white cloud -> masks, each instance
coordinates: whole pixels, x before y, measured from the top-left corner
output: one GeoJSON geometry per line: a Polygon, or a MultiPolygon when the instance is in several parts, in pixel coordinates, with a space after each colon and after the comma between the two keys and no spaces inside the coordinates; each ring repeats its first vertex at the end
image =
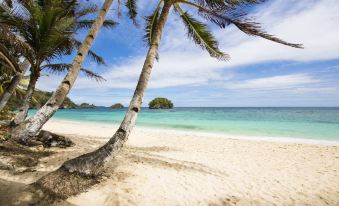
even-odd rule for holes
{"type": "Polygon", "coordinates": [[[243,81],[233,82],[226,84],[225,87],[227,89],[236,89],[265,90],[284,89],[288,89],[309,84],[314,84],[320,82],[320,80],[315,79],[309,75],[307,74],[294,74],[292,75],[285,75],[275,76],[260,78],[252,79],[243,81]]]}
{"type": "MultiPolygon", "coordinates": [[[[211,58],[206,52],[197,47],[186,37],[183,25],[173,14],[166,27],[160,51],[160,62],[155,64],[150,83],[150,88],[158,88],[185,85],[202,85],[220,78],[226,76],[225,80],[229,80],[229,75],[224,75],[225,69],[245,65],[263,62],[283,60],[298,61],[308,61],[325,60],[339,58],[339,54],[337,51],[339,47],[339,29],[338,25],[339,19],[339,2],[335,0],[312,1],[308,0],[276,0],[259,8],[254,14],[257,18],[259,22],[262,22],[268,32],[276,35],[288,41],[296,43],[304,43],[305,49],[301,50],[288,47],[267,41],[260,38],[249,37],[231,27],[225,30],[217,30],[215,33],[221,43],[220,47],[229,52],[232,58],[229,62],[221,62],[211,58]]],[[[135,56],[118,64],[111,65],[107,72],[102,74],[108,81],[102,84],[94,84],[83,78],[79,78],[75,88],[83,88],[95,86],[109,88],[134,88],[144,60],[144,56],[135,56]]]]}
{"type": "MultiPolygon", "coordinates": [[[[292,43],[302,43],[306,48],[302,50],[292,48],[255,37],[250,37],[245,35],[232,26],[224,30],[214,29],[214,34],[220,41],[220,48],[231,55],[231,61],[223,62],[210,58],[207,52],[203,51],[188,39],[181,21],[172,13],[165,29],[160,48],[160,61],[155,64],[148,87],[152,89],[182,86],[202,86],[206,85],[220,89],[234,90],[236,92],[250,90],[254,96],[255,92],[268,92],[274,90],[282,90],[290,94],[313,93],[338,93],[339,86],[335,84],[325,84],[326,79],[320,79],[309,73],[296,73],[285,75],[273,75],[259,78],[255,75],[246,78],[253,78],[237,82],[237,69],[241,66],[277,61],[285,61],[308,62],[335,59],[339,59],[338,49],[339,45],[339,0],[272,0],[260,6],[252,13],[268,32],[292,43]]],[[[115,89],[134,89],[146,54],[141,54],[146,49],[134,48],[137,55],[127,57],[123,59],[118,59],[116,63],[110,65],[101,73],[107,80],[106,82],[96,83],[82,76],[78,78],[72,92],[77,94],[79,101],[85,101],[88,97],[78,91],[87,91],[91,94],[102,93],[115,89]]],[[[99,36],[109,43],[114,44],[112,38],[117,41],[124,39],[134,46],[136,41],[141,39],[134,38],[134,33],[143,31],[130,30],[125,26],[120,29],[125,30],[121,33],[112,35],[99,36]]],[[[38,84],[45,89],[54,90],[61,79],[52,74],[51,78],[42,78],[38,84]]],[[[107,96],[94,99],[101,102],[107,101],[107,96]]],[[[121,97],[125,103],[129,102],[129,96],[121,97]]],[[[135,35],[141,37],[140,33],[135,35]]],[[[141,2],[141,6],[146,5],[141,2]]],[[[247,92],[244,98],[248,96],[247,92]]]]}
{"type": "Polygon", "coordinates": [[[259,17],[259,21],[263,22],[269,32],[291,42],[304,44],[305,50],[294,49],[257,38],[247,41],[241,43],[237,46],[230,49],[232,57],[231,66],[237,66],[243,64],[251,64],[266,61],[282,60],[305,61],[325,60],[339,58],[339,53],[337,52],[339,45],[339,29],[338,25],[339,19],[339,2],[336,0],[310,1],[300,0],[302,1],[275,1],[272,7],[288,5],[293,5],[291,8],[292,11],[281,14],[281,16],[276,16],[273,8],[265,8],[271,12],[259,17]],[[293,9],[295,5],[297,9],[293,9]]]}

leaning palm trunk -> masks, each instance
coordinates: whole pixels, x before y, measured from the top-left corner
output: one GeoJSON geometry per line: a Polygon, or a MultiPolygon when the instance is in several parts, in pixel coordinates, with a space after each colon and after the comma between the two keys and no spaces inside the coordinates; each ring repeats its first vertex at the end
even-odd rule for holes
{"type": "Polygon", "coordinates": [[[4,108],[20,82],[20,81],[29,67],[29,62],[26,58],[23,63],[20,64],[20,66],[21,72],[17,73],[12,79],[9,85],[6,89],[3,94],[0,98],[0,111],[4,108]]]}
{"type": "Polygon", "coordinates": [[[30,105],[33,95],[36,85],[39,76],[32,74],[30,78],[30,79],[24,98],[23,103],[15,117],[12,123],[12,124],[16,125],[19,124],[25,120],[27,116],[30,105]]]}
{"type": "Polygon", "coordinates": [[[30,138],[35,136],[39,132],[42,127],[53,115],[58,109],[61,105],[72,87],[79,73],[82,64],[93,42],[105,19],[107,13],[113,1],[114,0],[105,0],[102,8],[100,12],[87,35],[83,43],[79,49],[74,59],[71,67],[69,71],[57,89],[43,107],[40,108],[34,116],[27,121],[18,126],[13,130],[12,134],[13,138],[17,139],[21,143],[26,144],[30,138]]]}
{"type": "Polygon", "coordinates": [[[131,101],[127,112],[119,128],[110,140],[103,146],[97,150],[93,152],[85,154],[74,159],[72,159],[64,163],[61,169],[65,169],[69,172],[76,172],[81,174],[90,175],[95,175],[101,172],[105,166],[120,150],[123,146],[132,130],[135,124],[137,117],[137,115],[140,110],[144,93],[146,89],[157,53],[163,29],[170,11],[172,4],[172,0],[165,0],[164,6],[160,15],[158,24],[144,63],[138,82],[138,83],[131,101]]]}

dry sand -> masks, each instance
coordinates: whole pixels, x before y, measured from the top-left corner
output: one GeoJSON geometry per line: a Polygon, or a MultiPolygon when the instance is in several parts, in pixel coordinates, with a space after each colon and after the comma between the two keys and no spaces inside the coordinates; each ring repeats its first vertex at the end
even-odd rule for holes
{"type": "MultiPolygon", "coordinates": [[[[117,166],[112,172],[112,176],[91,188],[87,192],[68,198],[67,202],[73,205],[216,205],[339,205],[339,146],[247,140],[221,138],[214,135],[210,136],[203,134],[165,130],[136,128],[130,137],[125,148],[116,159],[117,166]]],[[[14,174],[4,170],[0,170],[0,205],[7,203],[5,197],[24,185],[33,182],[38,178],[60,166],[64,160],[92,150],[105,143],[117,127],[101,124],[82,123],[56,120],[52,120],[43,128],[54,132],[66,135],[76,142],[76,147],[65,149],[53,149],[56,153],[49,157],[41,159],[35,171],[14,174]]]]}

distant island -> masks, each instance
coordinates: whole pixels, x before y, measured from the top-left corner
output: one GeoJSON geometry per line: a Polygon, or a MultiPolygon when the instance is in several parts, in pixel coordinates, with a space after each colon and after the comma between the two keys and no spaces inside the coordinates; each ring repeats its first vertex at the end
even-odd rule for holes
{"type": "Polygon", "coordinates": [[[111,106],[110,107],[110,108],[115,109],[121,109],[125,107],[120,103],[116,103],[111,106]]]}
{"type": "Polygon", "coordinates": [[[149,103],[149,108],[152,109],[169,109],[173,108],[173,104],[169,99],[161,97],[158,97],[154,99],[150,102],[149,103]]]}
{"type": "Polygon", "coordinates": [[[96,108],[96,106],[94,104],[82,103],[79,105],[79,108],[96,108]]]}

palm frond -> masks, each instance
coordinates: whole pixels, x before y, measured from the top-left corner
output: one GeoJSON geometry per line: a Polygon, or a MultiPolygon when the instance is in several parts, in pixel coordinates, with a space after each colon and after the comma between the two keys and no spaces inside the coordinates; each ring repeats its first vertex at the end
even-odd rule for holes
{"type": "Polygon", "coordinates": [[[87,15],[90,14],[96,13],[98,10],[98,9],[97,5],[91,4],[93,5],[90,5],[84,8],[79,9],[76,13],[77,14],[75,14],[77,18],[79,18],[87,15]]]}
{"type": "Polygon", "coordinates": [[[206,10],[201,10],[200,8],[200,12],[204,15],[202,16],[204,17],[217,25],[221,28],[224,28],[229,25],[232,24],[238,28],[240,30],[246,34],[252,36],[258,36],[271,41],[288,46],[296,48],[303,48],[303,44],[298,44],[290,43],[270,34],[263,30],[260,24],[250,19],[246,18],[245,18],[247,14],[243,12],[240,13],[236,12],[232,12],[227,15],[222,15],[212,11],[206,10]]]}
{"type": "Polygon", "coordinates": [[[0,22],[3,26],[4,25],[11,27],[16,27],[21,26],[26,23],[27,23],[28,18],[27,17],[27,12],[26,8],[22,7],[14,7],[12,8],[7,5],[3,3],[0,3],[0,22]]]}
{"type": "Polygon", "coordinates": [[[89,78],[94,80],[98,82],[106,81],[107,80],[103,78],[103,77],[96,73],[90,70],[83,68],[79,69],[86,74],[85,75],[89,78]]]}
{"type": "Polygon", "coordinates": [[[125,6],[127,7],[128,11],[129,18],[132,20],[135,25],[137,25],[136,16],[137,18],[137,11],[136,0],[126,0],[125,6]]]}
{"type": "MultiPolygon", "coordinates": [[[[100,56],[93,51],[91,50],[89,50],[88,55],[91,59],[97,63],[97,64],[104,65],[106,64],[103,58],[103,57],[100,56]]],[[[76,49],[79,49],[82,44],[81,42],[74,38],[72,40],[73,44],[76,49]]]]}
{"type": "Polygon", "coordinates": [[[261,28],[260,24],[256,22],[249,20],[240,21],[236,20],[236,21],[231,20],[232,25],[233,24],[240,30],[248,35],[254,36],[258,36],[271,41],[288,46],[296,48],[304,48],[302,44],[298,44],[290,43],[279,38],[273,35],[269,34],[261,28]]]}
{"type": "Polygon", "coordinates": [[[21,72],[19,65],[16,60],[16,59],[13,58],[10,54],[7,48],[1,44],[0,45],[0,58],[3,58],[8,65],[14,70],[17,72],[21,72]]]}
{"type": "Polygon", "coordinates": [[[71,66],[73,65],[70,64],[61,63],[57,64],[47,64],[42,66],[41,68],[42,70],[46,70],[50,73],[55,74],[59,74],[63,72],[68,71],[71,66]]]}
{"type": "Polygon", "coordinates": [[[17,52],[24,56],[34,54],[34,51],[32,47],[27,43],[19,36],[16,34],[12,32],[11,32],[9,28],[5,26],[1,26],[3,27],[0,27],[0,42],[2,42],[4,43],[17,52]]]}
{"type": "Polygon", "coordinates": [[[240,7],[241,6],[245,6],[247,5],[260,3],[266,1],[264,0],[194,0],[195,3],[205,8],[214,9],[214,10],[216,9],[220,11],[224,11],[224,12],[232,10],[240,7]]]}
{"type": "MultiPolygon", "coordinates": [[[[303,48],[303,44],[296,44],[287,42],[273,35],[269,34],[261,28],[260,24],[250,19],[246,18],[247,14],[248,13],[235,10],[230,11],[225,13],[224,11],[220,11],[212,9],[210,10],[199,5],[188,1],[183,0],[179,3],[187,4],[194,7],[198,9],[200,15],[206,19],[217,25],[221,28],[225,28],[231,24],[235,25],[238,29],[250,36],[258,36],[271,41],[292,47],[297,48],[303,48]]],[[[240,4],[251,3],[257,3],[262,1],[249,0],[240,1],[240,4]]]]}
{"type": "Polygon", "coordinates": [[[224,53],[223,52],[219,50],[217,41],[208,29],[206,25],[193,18],[193,17],[186,12],[183,12],[179,5],[175,4],[176,9],[180,12],[181,16],[183,22],[186,27],[188,36],[190,38],[198,45],[203,49],[207,50],[212,58],[213,57],[214,57],[220,60],[227,60],[229,59],[229,55],[224,53]]]}
{"type": "MultiPolygon", "coordinates": [[[[79,20],[81,21],[77,21],[77,29],[90,29],[95,20],[79,20]]],[[[105,28],[113,29],[114,28],[119,24],[113,20],[106,20],[104,21],[102,26],[105,28]]]]}
{"type": "Polygon", "coordinates": [[[152,39],[154,35],[155,30],[158,23],[159,17],[159,12],[162,1],[160,1],[157,7],[150,16],[148,16],[144,17],[146,22],[145,30],[144,41],[150,46],[152,39]]]}
{"type": "MultiPolygon", "coordinates": [[[[44,69],[51,73],[58,74],[59,74],[63,72],[68,71],[72,66],[72,64],[61,63],[59,64],[47,64],[43,66],[42,65],[42,69],[44,69]]],[[[82,68],[80,70],[89,78],[94,80],[98,82],[105,81],[106,81],[103,77],[96,73],[88,69],[82,68]]]]}

